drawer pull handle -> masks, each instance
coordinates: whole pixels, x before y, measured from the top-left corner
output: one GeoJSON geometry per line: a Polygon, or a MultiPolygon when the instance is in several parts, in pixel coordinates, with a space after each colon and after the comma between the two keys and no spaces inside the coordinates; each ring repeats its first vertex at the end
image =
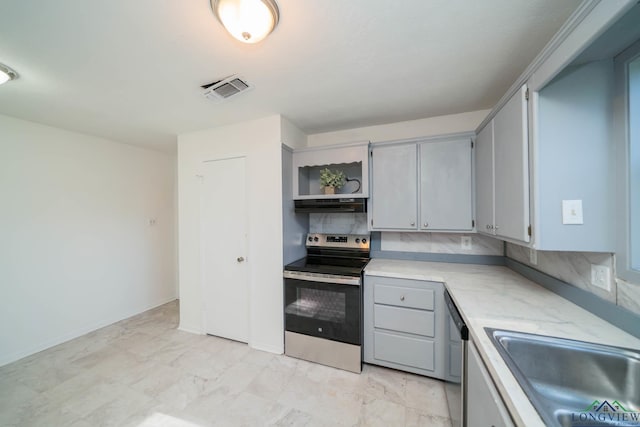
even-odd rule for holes
{"type": "Polygon", "coordinates": [[[406,300],[405,299],[405,296],[401,296],[400,299],[402,301],[406,300]]]}

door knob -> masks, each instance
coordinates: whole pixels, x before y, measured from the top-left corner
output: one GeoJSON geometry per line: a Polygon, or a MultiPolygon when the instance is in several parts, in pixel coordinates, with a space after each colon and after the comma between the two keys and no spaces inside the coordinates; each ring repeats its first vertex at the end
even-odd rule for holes
{"type": "Polygon", "coordinates": [[[245,260],[244,257],[241,256],[237,258],[237,262],[240,263],[244,261],[245,260]]]}

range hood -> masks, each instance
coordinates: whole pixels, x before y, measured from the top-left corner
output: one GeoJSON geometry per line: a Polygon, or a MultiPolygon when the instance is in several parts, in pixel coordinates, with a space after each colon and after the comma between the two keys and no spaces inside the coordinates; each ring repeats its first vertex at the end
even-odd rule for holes
{"type": "Polygon", "coordinates": [[[326,198],[322,199],[311,199],[295,200],[295,212],[300,213],[337,213],[341,212],[348,213],[362,213],[367,211],[366,204],[366,198],[326,198]]]}

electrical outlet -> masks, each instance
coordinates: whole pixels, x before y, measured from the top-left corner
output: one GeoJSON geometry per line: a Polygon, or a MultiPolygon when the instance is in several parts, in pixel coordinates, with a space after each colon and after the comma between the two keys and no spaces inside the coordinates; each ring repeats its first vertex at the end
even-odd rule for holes
{"type": "Polygon", "coordinates": [[[596,286],[605,290],[610,291],[611,287],[610,268],[606,266],[596,265],[591,265],[591,281],[592,285],[596,286]]]}
{"type": "Polygon", "coordinates": [[[470,236],[461,236],[461,249],[466,250],[472,250],[472,237],[470,236]]]}

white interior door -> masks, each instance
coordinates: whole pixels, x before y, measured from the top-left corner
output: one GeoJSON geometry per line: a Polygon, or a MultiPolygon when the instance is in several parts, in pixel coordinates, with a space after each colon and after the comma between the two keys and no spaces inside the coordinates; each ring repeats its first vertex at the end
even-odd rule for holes
{"type": "Polygon", "coordinates": [[[247,250],[247,226],[245,157],[203,162],[201,205],[202,278],[205,303],[205,332],[210,334],[248,343],[249,333],[249,300],[247,250]]]}

